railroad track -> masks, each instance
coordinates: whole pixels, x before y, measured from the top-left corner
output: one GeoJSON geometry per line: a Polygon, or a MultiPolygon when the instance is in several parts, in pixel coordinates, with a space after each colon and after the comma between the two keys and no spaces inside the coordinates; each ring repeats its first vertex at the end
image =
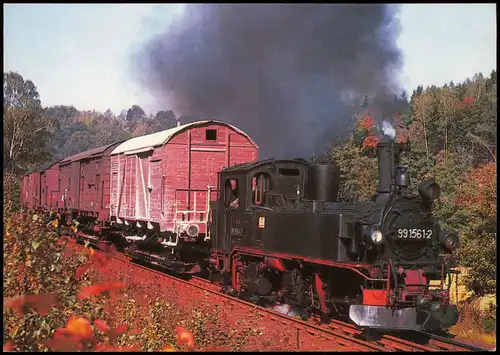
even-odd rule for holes
{"type": "MultiPolygon", "coordinates": [[[[464,351],[468,352],[479,351],[484,351],[485,349],[433,334],[425,332],[418,332],[421,339],[420,342],[415,342],[396,336],[384,334],[372,334],[368,335],[371,341],[377,343],[386,350],[413,352],[428,351],[432,352],[439,351],[464,351]]],[[[366,337],[363,330],[352,324],[338,320],[332,320],[330,324],[322,326],[342,332],[346,335],[360,337],[366,337]]],[[[209,281],[200,277],[192,276],[191,282],[208,287],[216,286],[209,281]]],[[[407,336],[415,336],[415,332],[407,332],[407,336]]]]}
{"type": "Polygon", "coordinates": [[[458,341],[444,337],[429,333],[425,332],[419,332],[427,338],[430,345],[435,348],[439,349],[439,351],[487,351],[487,349],[482,348],[458,341]]]}
{"type": "MultiPolygon", "coordinates": [[[[428,351],[432,352],[441,351],[483,351],[487,350],[475,346],[425,332],[416,332],[420,338],[416,340],[411,340],[391,335],[383,334],[373,337],[373,333],[367,337],[364,331],[354,325],[334,319],[330,324],[316,325],[311,320],[305,321],[292,317],[271,309],[259,306],[235,297],[220,292],[220,287],[203,278],[192,276],[187,280],[167,274],[154,268],[136,263],[126,254],[117,251],[116,255],[108,255],[115,259],[154,274],[202,291],[211,293],[215,297],[222,298],[225,304],[230,303],[237,306],[256,311],[267,318],[282,324],[287,324],[297,329],[297,349],[299,345],[299,339],[302,332],[327,340],[331,346],[340,351],[393,351],[416,352],[428,351]],[[419,342],[427,342],[424,344],[419,342]]],[[[77,245],[81,244],[69,238],[70,243],[77,245]]],[[[97,249],[95,253],[103,253],[97,249]]]]}
{"type": "MultiPolygon", "coordinates": [[[[463,351],[467,352],[474,351],[483,351],[487,350],[475,346],[425,332],[405,332],[405,335],[399,336],[377,333],[368,335],[372,341],[377,343],[389,350],[396,351],[408,351],[417,352],[424,351],[428,352],[445,351],[463,351]]],[[[365,337],[363,330],[351,324],[338,320],[334,320],[327,326],[352,335],[360,337],[365,337]]]]}
{"type": "MultiPolygon", "coordinates": [[[[289,326],[293,326],[297,331],[296,336],[298,348],[300,339],[303,335],[318,337],[327,340],[329,346],[333,349],[337,349],[343,351],[387,351],[382,347],[373,343],[355,338],[332,329],[326,329],[319,326],[312,325],[307,322],[293,318],[276,311],[262,307],[246,301],[215,291],[213,287],[209,287],[208,284],[214,286],[213,284],[201,278],[195,277],[188,281],[136,263],[131,262],[131,258],[117,251],[116,255],[106,255],[121,262],[128,263],[134,267],[142,269],[159,277],[168,278],[178,283],[183,284],[188,287],[197,289],[203,292],[208,292],[212,296],[223,300],[226,305],[231,304],[249,311],[255,311],[265,317],[277,323],[285,324],[289,326]]],[[[69,243],[80,246],[81,244],[69,239],[69,243]]],[[[96,249],[95,253],[103,253],[96,249]]]]}

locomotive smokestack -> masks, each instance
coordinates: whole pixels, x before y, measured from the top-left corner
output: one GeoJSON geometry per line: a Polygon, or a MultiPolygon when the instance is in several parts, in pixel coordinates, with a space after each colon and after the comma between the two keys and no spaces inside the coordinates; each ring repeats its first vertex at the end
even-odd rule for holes
{"type": "Polygon", "coordinates": [[[390,193],[393,182],[393,171],[395,166],[399,165],[401,152],[405,149],[405,145],[400,143],[396,143],[392,140],[389,142],[382,142],[377,145],[377,149],[379,172],[379,182],[377,190],[378,193],[390,193]]]}

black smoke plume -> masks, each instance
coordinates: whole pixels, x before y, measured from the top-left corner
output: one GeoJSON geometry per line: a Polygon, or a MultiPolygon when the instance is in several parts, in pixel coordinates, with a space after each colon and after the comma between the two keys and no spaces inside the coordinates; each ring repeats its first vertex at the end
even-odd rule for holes
{"type": "MultiPolygon", "coordinates": [[[[307,157],[314,153],[323,153],[333,138],[346,135],[351,124],[352,99],[362,99],[364,95],[381,97],[382,103],[399,91],[396,75],[402,64],[401,54],[396,45],[399,23],[395,15],[398,8],[394,5],[368,4],[189,4],[179,19],[164,33],[148,41],[134,57],[134,67],[139,81],[161,101],[168,97],[176,113],[200,118],[222,120],[235,125],[250,134],[261,148],[260,157],[307,157]]],[[[378,107],[378,112],[384,112],[383,107],[378,107]]]]}

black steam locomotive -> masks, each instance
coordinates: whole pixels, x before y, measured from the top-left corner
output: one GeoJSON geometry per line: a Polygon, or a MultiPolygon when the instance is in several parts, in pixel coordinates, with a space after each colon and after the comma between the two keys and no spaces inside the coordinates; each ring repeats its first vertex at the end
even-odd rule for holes
{"type": "Polygon", "coordinates": [[[286,302],[298,308],[320,313],[324,318],[345,314],[359,326],[373,328],[415,330],[448,328],[458,321],[457,307],[449,302],[451,274],[457,273],[443,261],[441,254],[458,248],[458,237],[440,229],[431,212],[433,202],[440,194],[440,185],[429,179],[419,185],[419,196],[410,196],[406,192],[409,182],[408,166],[400,165],[400,156],[407,146],[391,141],[377,145],[379,180],[377,193],[369,203],[336,203],[341,172],[335,165],[308,164],[305,160],[267,160],[233,166],[219,173],[219,199],[212,207],[212,252],[210,261],[214,271],[218,272],[224,284],[234,293],[257,295],[263,299],[286,302]]]}

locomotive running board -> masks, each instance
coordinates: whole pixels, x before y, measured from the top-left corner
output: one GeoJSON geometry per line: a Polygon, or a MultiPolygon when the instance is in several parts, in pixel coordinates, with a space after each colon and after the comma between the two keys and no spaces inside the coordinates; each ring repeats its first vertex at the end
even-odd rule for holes
{"type": "Polygon", "coordinates": [[[417,322],[417,311],[413,308],[407,308],[396,310],[391,309],[384,306],[356,305],[351,305],[349,309],[349,316],[352,321],[361,327],[385,329],[396,330],[396,329],[403,330],[420,330],[421,326],[417,322]]]}

